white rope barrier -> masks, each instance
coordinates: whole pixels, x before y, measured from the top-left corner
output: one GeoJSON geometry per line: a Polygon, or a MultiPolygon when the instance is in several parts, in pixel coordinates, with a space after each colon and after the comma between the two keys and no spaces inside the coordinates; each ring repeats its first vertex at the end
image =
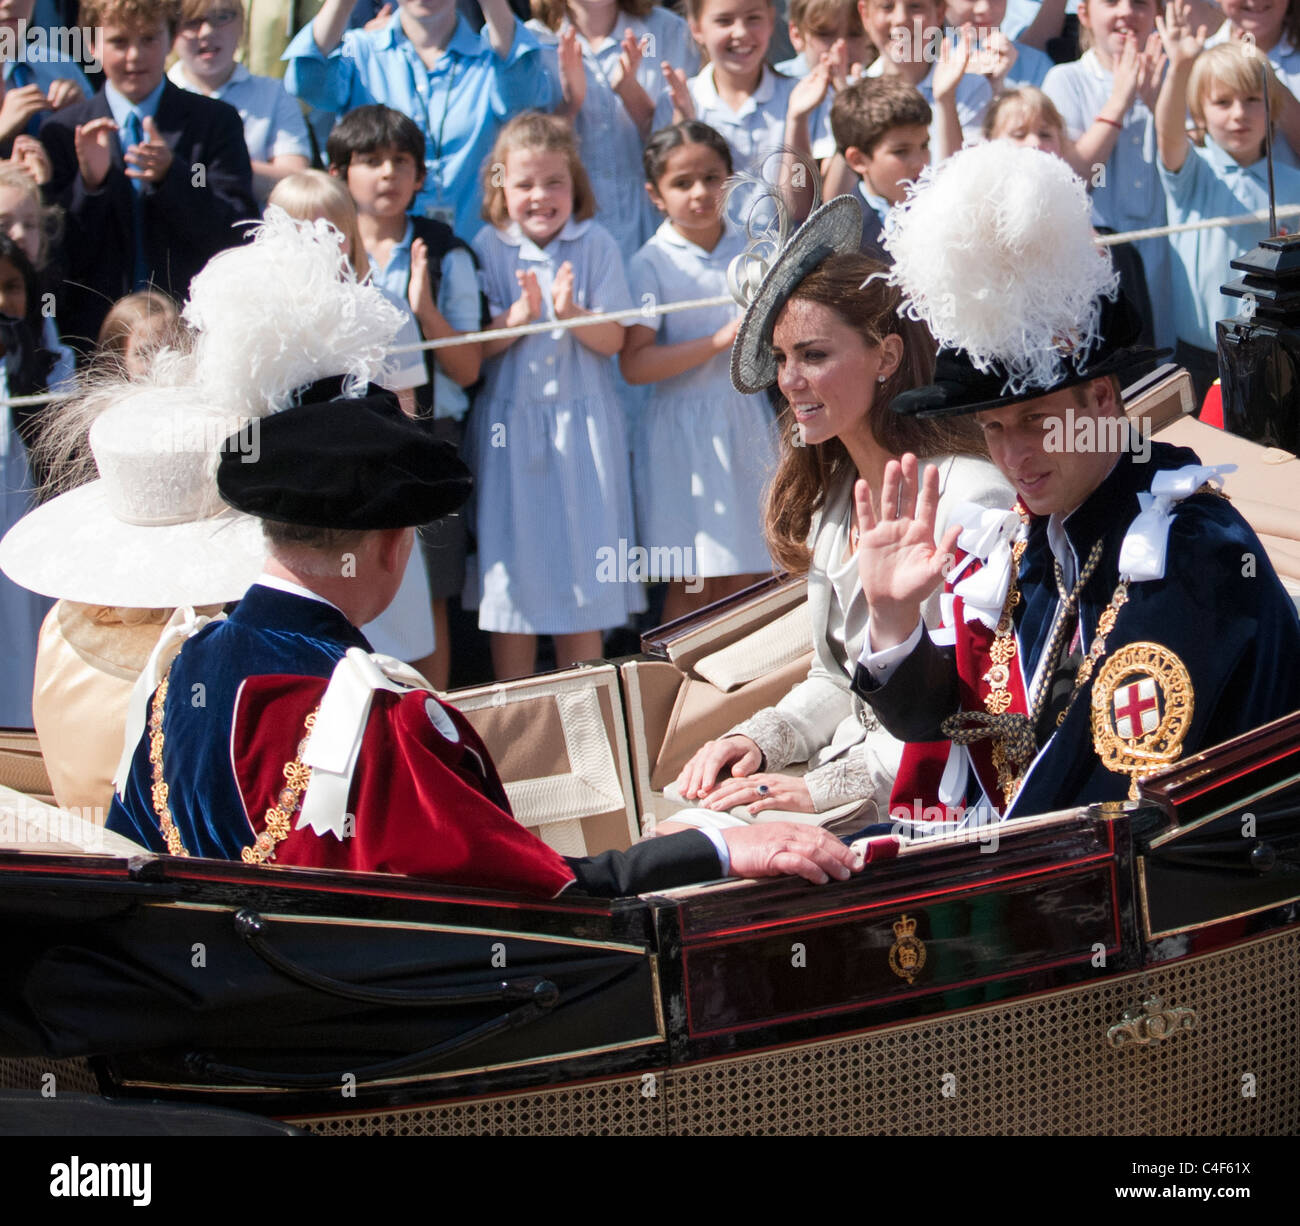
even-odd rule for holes
{"type": "MultiPolygon", "coordinates": [[[[622,311],[583,315],[571,319],[542,321],[503,329],[491,329],[444,338],[392,347],[387,352],[393,355],[437,350],[487,341],[563,331],[610,322],[632,325],[669,314],[730,304],[734,301],[729,294],[712,297],[643,306],[622,311]]],[[[1269,220],[1268,211],[1155,227],[1096,237],[1097,245],[1107,247],[1158,237],[1199,230],[1261,223],[1269,220]]],[[[0,397],[0,404],[16,407],[32,406],[70,398],[77,392],[5,398],[0,397]]],[[[1278,219],[1300,216],[1300,204],[1276,207],[1275,214],[1278,219]]]]}
{"type": "Polygon", "coordinates": [[[735,303],[730,294],[712,297],[647,306],[615,312],[588,314],[564,320],[543,321],[507,328],[487,330],[390,348],[387,352],[393,354],[442,349],[494,339],[516,338],[535,334],[566,330],[610,322],[629,324],[647,321],[661,315],[735,303]]]}
{"type": "MultiPolygon", "coordinates": [[[[1097,237],[1098,246],[1111,246],[1152,238],[1204,229],[1236,226],[1270,221],[1267,209],[1259,212],[1207,219],[1201,221],[1176,224],[1097,237]]],[[[1300,215],[1300,205],[1286,205],[1275,208],[1275,216],[1281,218],[1300,215]]]]}

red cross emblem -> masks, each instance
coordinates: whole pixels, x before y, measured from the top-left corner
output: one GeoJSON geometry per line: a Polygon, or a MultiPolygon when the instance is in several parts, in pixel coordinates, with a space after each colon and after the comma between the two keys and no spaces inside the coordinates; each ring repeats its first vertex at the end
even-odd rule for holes
{"type": "Polygon", "coordinates": [[[1126,740],[1134,740],[1155,730],[1159,723],[1156,680],[1152,677],[1145,677],[1115,692],[1113,702],[1117,735],[1126,740]]]}

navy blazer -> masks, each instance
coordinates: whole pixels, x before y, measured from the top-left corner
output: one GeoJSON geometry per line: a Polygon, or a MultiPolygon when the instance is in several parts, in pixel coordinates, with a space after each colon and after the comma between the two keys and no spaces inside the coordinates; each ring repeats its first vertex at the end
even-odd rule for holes
{"type": "MultiPolygon", "coordinates": [[[[147,183],[140,195],[147,263],[152,285],[183,302],[191,280],[212,255],[243,240],[234,223],[259,216],[252,190],[252,171],[239,114],[231,105],[182,89],[165,80],[153,122],[173,154],[173,163],[161,185],[147,183]]],[[[62,336],[85,351],[92,347],[111,304],[133,290],[132,182],[125,174],[122,143],[113,135],[109,174],[98,190],[88,191],[79,173],[74,144],[76,126],[112,115],[103,90],[92,98],[54,113],[41,128],[40,138],[51,160],[54,175],[45,189],[46,199],[66,209],[65,279],[58,297],[57,320],[62,336]]]]}

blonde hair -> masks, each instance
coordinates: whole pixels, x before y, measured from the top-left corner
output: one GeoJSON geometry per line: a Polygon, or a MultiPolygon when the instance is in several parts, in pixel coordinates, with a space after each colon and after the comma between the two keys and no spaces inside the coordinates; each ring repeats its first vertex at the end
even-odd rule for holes
{"type": "Polygon", "coordinates": [[[350,261],[359,282],[369,274],[369,263],[360,233],[355,205],[342,180],[323,171],[310,169],[293,173],[280,180],[270,194],[267,203],[281,208],[291,217],[301,220],[326,220],[335,226],[347,240],[350,248],[350,261]]]}
{"type": "MultiPolygon", "coordinates": [[[[558,30],[568,12],[566,0],[531,0],[531,10],[534,18],[540,21],[552,31],[558,30]]],[[[657,7],[657,0],[618,0],[618,11],[631,17],[644,18],[657,7]]]]}
{"type": "Polygon", "coordinates": [[[1264,68],[1270,106],[1275,125],[1281,111],[1285,91],[1276,77],[1266,56],[1260,53],[1248,54],[1239,43],[1227,42],[1207,49],[1195,60],[1187,87],[1187,104],[1196,124],[1201,130],[1205,128],[1204,102],[1214,82],[1218,82],[1239,94],[1258,92],[1261,87],[1260,70],[1264,68]]]}
{"type": "Polygon", "coordinates": [[[1066,136],[1066,127],[1063,119],[1053,100],[1039,88],[1027,86],[1006,92],[997,98],[988,108],[983,123],[983,134],[986,140],[997,139],[1000,134],[998,130],[999,121],[1017,108],[1030,120],[1043,120],[1056,129],[1063,142],[1066,136]]]}
{"type": "Polygon", "coordinates": [[[556,116],[528,110],[503,126],[483,167],[483,217],[497,228],[504,228],[509,222],[504,187],[504,169],[509,153],[522,150],[549,153],[561,153],[566,156],[573,186],[573,219],[581,221],[595,216],[596,202],[590,181],[581,161],[576,140],[568,121],[556,116]]]}
{"type": "Polygon", "coordinates": [[[111,307],[102,324],[97,339],[97,355],[121,361],[125,359],[131,336],[144,324],[153,325],[156,320],[160,326],[153,348],[177,348],[183,335],[180,313],[174,301],[166,294],[156,290],[143,290],[123,297],[111,307]]]}
{"type": "Polygon", "coordinates": [[[27,172],[10,163],[0,163],[0,187],[9,187],[21,191],[31,199],[37,207],[40,219],[40,242],[36,259],[31,262],[38,272],[44,269],[48,261],[50,246],[58,241],[62,232],[63,209],[56,205],[48,206],[44,204],[39,186],[27,172]]]}

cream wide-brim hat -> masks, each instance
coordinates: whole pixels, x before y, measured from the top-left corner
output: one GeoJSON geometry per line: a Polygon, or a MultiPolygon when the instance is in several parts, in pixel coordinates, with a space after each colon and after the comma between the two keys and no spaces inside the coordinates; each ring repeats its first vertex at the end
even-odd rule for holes
{"type": "MultiPolygon", "coordinates": [[[[221,604],[239,599],[261,571],[266,548],[259,520],[225,506],[216,490],[215,461],[223,441],[241,426],[228,415],[195,408],[197,388],[143,388],[106,410],[91,427],[90,444],[101,478],[61,495],[27,514],[0,540],[0,569],[17,584],[44,595],[93,605],[150,608],[221,604]]],[[[244,424],[250,452],[256,447],[257,421],[244,424]]]]}

